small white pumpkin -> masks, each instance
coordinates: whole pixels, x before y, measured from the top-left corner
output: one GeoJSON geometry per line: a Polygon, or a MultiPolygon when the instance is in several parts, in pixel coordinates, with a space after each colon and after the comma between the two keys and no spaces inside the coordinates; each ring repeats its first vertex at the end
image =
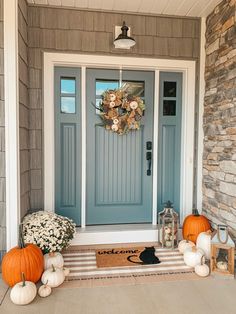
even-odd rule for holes
{"type": "Polygon", "coordinates": [[[71,269],[67,268],[64,267],[63,269],[65,276],[68,276],[70,272],[70,270],[71,269]]]}
{"type": "Polygon", "coordinates": [[[45,270],[51,267],[53,263],[54,267],[62,268],[64,264],[64,260],[62,254],[58,252],[50,252],[52,253],[45,254],[44,257],[44,268],[45,270]]]}
{"type": "Polygon", "coordinates": [[[52,290],[50,286],[47,285],[47,283],[45,284],[40,286],[38,290],[38,292],[39,296],[44,298],[50,295],[52,290]]]}
{"type": "Polygon", "coordinates": [[[225,271],[228,269],[228,263],[224,261],[218,261],[216,265],[218,269],[225,271]]]}
{"type": "Polygon", "coordinates": [[[10,294],[10,298],[13,303],[17,305],[26,305],[32,302],[34,299],[37,293],[37,289],[35,284],[34,283],[29,281],[25,281],[25,276],[22,272],[22,281],[16,284],[11,290],[10,294]]]}
{"type": "Polygon", "coordinates": [[[211,230],[208,230],[208,231],[200,233],[198,236],[196,243],[196,247],[202,249],[204,251],[206,259],[208,259],[208,261],[211,257],[211,240],[212,234],[211,230]]]}
{"type": "Polygon", "coordinates": [[[47,284],[48,286],[53,287],[51,288],[57,287],[63,283],[65,279],[65,275],[63,269],[55,268],[53,264],[52,263],[52,267],[44,271],[43,275],[42,276],[41,280],[43,284],[47,284]]]}
{"type": "MultiPolygon", "coordinates": [[[[201,260],[204,254],[204,253],[201,249],[197,249],[194,245],[194,247],[186,249],[184,253],[184,261],[187,266],[191,267],[195,267],[197,265],[201,264],[201,260]]],[[[204,259],[205,261],[205,258],[204,259]]]]}
{"type": "Polygon", "coordinates": [[[203,277],[207,277],[209,275],[210,271],[209,266],[204,263],[204,257],[203,255],[201,259],[201,263],[200,265],[196,265],[195,268],[195,272],[198,276],[203,277]]]}
{"type": "Polygon", "coordinates": [[[195,246],[195,244],[191,241],[187,240],[183,240],[181,241],[180,241],[178,245],[178,249],[181,254],[184,254],[184,251],[187,249],[189,249],[195,246]]]}

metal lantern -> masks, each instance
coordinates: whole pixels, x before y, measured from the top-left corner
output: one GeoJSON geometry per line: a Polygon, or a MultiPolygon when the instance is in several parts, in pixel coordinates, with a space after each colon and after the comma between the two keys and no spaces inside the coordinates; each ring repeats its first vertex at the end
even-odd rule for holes
{"type": "Polygon", "coordinates": [[[213,273],[217,273],[234,277],[234,260],[235,244],[231,237],[230,236],[228,231],[228,227],[225,225],[218,225],[216,234],[213,237],[211,241],[211,272],[213,273]]]}
{"type": "Polygon", "coordinates": [[[165,206],[164,210],[159,213],[158,216],[158,224],[159,228],[158,232],[159,240],[161,243],[163,248],[170,248],[174,249],[177,246],[178,242],[178,224],[179,218],[178,214],[174,211],[172,204],[169,200],[165,205],[165,206]]]}

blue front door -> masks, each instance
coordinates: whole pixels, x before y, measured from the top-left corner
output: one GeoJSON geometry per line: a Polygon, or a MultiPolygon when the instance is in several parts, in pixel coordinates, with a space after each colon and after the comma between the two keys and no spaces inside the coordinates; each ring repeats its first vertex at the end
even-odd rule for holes
{"type": "Polygon", "coordinates": [[[108,89],[114,89],[119,87],[119,70],[112,70],[88,69],[86,74],[87,80],[87,214],[87,224],[143,223],[152,221],[152,172],[147,176],[147,170],[149,161],[146,160],[146,152],[152,153],[151,146],[147,152],[147,142],[152,143],[153,129],[153,108],[154,72],[134,71],[123,71],[122,76],[122,85],[132,93],[143,98],[146,105],[145,115],[140,130],[130,132],[124,135],[118,135],[101,127],[101,120],[98,113],[92,104],[99,104],[103,92],[108,89]]]}
{"type": "Polygon", "coordinates": [[[150,71],[123,71],[121,83],[119,70],[86,69],[86,135],[87,139],[86,150],[87,158],[86,163],[87,167],[86,182],[81,182],[81,135],[83,131],[81,127],[81,68],[56,67],[55,72],[55,196],[56,212],[73,219],[79,226],[81,222],[81,184],[86,184],[87,197],[86,202],[86,224],[90,225],[97,224],[146,223],[152,222],[153,176],[152,162],[157,162],[158,166],[158,183],[158,210],[162,209],[166,201],[170,200],[178,212],[180,208],[180,180],[182,89],[182,73],[161,72],[159,90],[159,122],[158,161],[152,161],[153,123],[153,117],[154,73],[150,71]],[[140,130],[134,131],[122,136],[102,128],[99,113],[95,108],[94,104],[98,105],[105,90],[117,88],[121,85],[132,94],[139,96],[144,100],[146,107],[140,130]]]}

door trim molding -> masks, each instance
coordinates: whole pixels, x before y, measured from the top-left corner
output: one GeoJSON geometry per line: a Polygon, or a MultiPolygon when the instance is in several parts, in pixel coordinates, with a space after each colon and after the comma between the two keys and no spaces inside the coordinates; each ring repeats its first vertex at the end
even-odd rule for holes
{"type": "Polygon", "coordinates": [[[19,86],[18,63],[18,1],[13,0],[4,1],[4,50],[4,84],[5,132],[5,144],[6,194],[6,249],[8,250],[17,245],[18,241],[18,226],[20,222],[20,165],[19,128],[19,86]]]}
{"type": "MultiPolygon", "coordinates": [[[[159,85],[160,70],[155,70],[155,74],[154,97],[154,106],[153,111],[154,109],[153,130],[153,151],[152,149],[153,157],[153,186],[153,191],[157,191],[158,187],[158,144],[159,116],[159,88],[155,88],[160,86],[159,85]],[[154,131],[157,130],[157,132],[154,131]]],[[[152,220],[154,226],[157,224],[157,206],[158,202],[157,197],[157,193],[153,193],[153,203],[152,201],[153,207],[153,216],[152,220]]]]}
{"type": "MultiPolygon", "coordinates": [[[[85,88],[86,82],[86,67],[101,68],[110,68],[155,71],[154,108],[154,145],[153,150],[154,158],[154,165],[153,186],[156,190],[153,190],[153,225],[156,225],[157,202],[157,176],[158,122],[159,88],[158,80],[160,71],[179,72],[183,73],[183,94],[182,101],[183,105],[182,116],[181,158],[181,183],[180,208],[182,209],[180,213],[180,219],[182,222],[184,217],[192,212],[193,192],[194,129],[195,86],[195,68],[196,62],[188,60],[161,59],[129,57],[109,56],[78,54],[60,53],[44,52],[44,80],[43,84],[44,90],[44,187],[44,209],[50,211],[55,211],[54,166],[54,154],[54,89],[54,66],[82,67],[82,128],[83,132],[82,137],[82,151],[86,151],[86,92],[85,88]]],[[[81,214],[82,228],[85,228],[86,216],[86,156],[84,152],[82,156],[82,191],[81,214]]]]}
{"type": "MultiPolygon", "coordinates": [[[[84,130],[81,135],[81,142],[82,148],[86,148],[86,140],[87,142],[86,135],[86,84],[86,67],[82,65],[81,70],[81,102],[82,106],[81,111],[81,130],[84,130]]],[[[86,222],[86,149],[82,149],[81,164],[82,162],[81,173],[81,226],[85,228],[86,222]]]]}
{"type": "Polygon", "coordinates": [[[203,122],[204,108],[205,86],[205,67],[206,59],[205,46],[206,40],[205,36],[206,30],[206,18],[201,18],[201,31],[200,54],[200,64],[199,69],[200,67],[199,80],[199,99],[198,122],[198,139],[197,137],[198,145],[197,168],[197,192],[196,205],[199,211],[202,212],[203,191],[202,190],[203,168],[203,156],[204,144],[203,146],[204,141],[203,122]]]}

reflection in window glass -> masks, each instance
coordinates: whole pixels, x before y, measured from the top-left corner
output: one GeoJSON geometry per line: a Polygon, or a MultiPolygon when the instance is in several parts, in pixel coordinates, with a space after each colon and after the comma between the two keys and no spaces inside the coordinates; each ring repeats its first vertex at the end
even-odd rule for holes
{"type": "Polygon", "coordinates": [[[105,81],[98,80],[100,81],[96,81],[96,94],[97,96],[101,96],[106,90],[113,90],[118,88],[119,86],[119,85],[118,81],[107,81],[103,80],[105,81]]]}
{"type": "Polygon", "coordinates": [[[73,78],[61,78],[61,94],[75,94],[75,79],[73,78]]]}
{"type": "Polygon", "coordinates": [[[175,116],[176,114],[176,101],[174,100],[164,100],[163,103],[163,116],[175,116]]]}
{"type": "Polygon", "coordinates": [[[164,97],[176,97],[176,82],[172,82],[166,81],[164,83],[164,97]]]}
{"type": "Polygon", "coordinates": [[[75,97],[63,97],[62,95],[61,100],[61,113],[75,113],[75,106],[76,100],[75,102],[75,97]]]}
{"type": "Polygon", "coordinates": [[[122,85],[122,89],[129,94],[140,97],[144,97],[144,82],[128,81],[124,81],[122,85]]]}

